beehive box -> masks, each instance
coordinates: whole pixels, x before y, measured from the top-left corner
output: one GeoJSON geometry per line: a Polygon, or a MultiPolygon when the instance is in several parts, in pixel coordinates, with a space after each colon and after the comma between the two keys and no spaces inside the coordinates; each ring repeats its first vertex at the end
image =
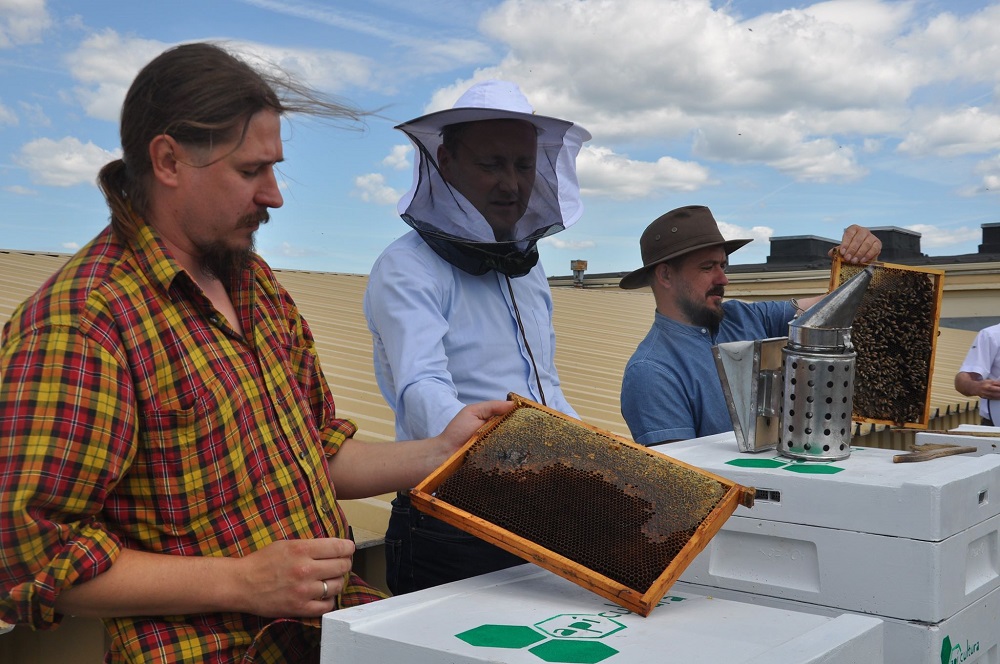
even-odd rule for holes
{"type": "MultiPolygon", "coordinates": [[[[994,664],[1000,655],[1000,630],[996,629],[1000,621],[1000,589],[996,589],[945,620],[935,623],[906,620],[877,616],[882,622],[884,638],[883,664],[994,664]]],[[[680,581],[671,592],[702,594],[725,600],[747,603],[758,607],[802,612],[831,617],[844,617],[857,614],[844,612],[838,608],[758,594],[736,591],[680,581]]]]}
{"type": "MultiPolygon", "coordinates": [[[[856,421],[912,428],[926,428],[930,417],[931,381],[943,293],[944,271],[886,263],[874,263],[875,269],[870,284],[863,297],[852,327],[851,337],[857,354],[852,419],[856,421]]],[[[836,255],[832,265],[830,290],[837,287],[866,267],[845,263],[836,255]]]]}
{"type": "Polygon", "coordinates": [[[682,581],[905,620],[938,623],[1000,588],[1000,478],[1000,455],[955,455],[919,463],[893,464],[894,450],[855,447],[850,457],[836,462],[804,463],[768,451],[752,456],[738,453],[733,432],[667,445],[672,457],[740,483],[756,486],[759,493],[753,511],[738,509],[704,550],[683,572],[682,581]]]}
{"type": "Polygon", "coordinates": [[[410,492],[411,502],[419,509],[555,573],[641,615],[648,615],[665,592],[739,505],[752,506],[754,490],[683,463],[511,393],[515,407],[505,415],[492,418],[450,459],[410,492]]]}
{"type": "Polygon", "coordinates": [[[779,610],[692,593],[670,593],[655,614],[644,619],[547,571],[528,565],[519,566],[355,607],[333,611],[323,616],[321,664],[498,664],[578,663],[583,664],[661,664],[665,662],[747,664],[882,664],[883,621],[858,615],[819,616],[812,612],[779,610]]]}

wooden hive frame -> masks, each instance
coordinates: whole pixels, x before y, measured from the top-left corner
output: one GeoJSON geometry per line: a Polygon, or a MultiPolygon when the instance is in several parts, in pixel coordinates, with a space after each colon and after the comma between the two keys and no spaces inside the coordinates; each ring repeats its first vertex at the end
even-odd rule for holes
{"type": "MultiPolygon", "coordinates": [[[[701,552],[739,505],[752,507],[755,490],[689,465],[609,432],[597,428],[515,394],[509,394],[508,399],[515,402],[515,408],[505,415],[494,417],[484,424],[468,442],[426,479],[410,491],[411,502],[419,509],[524,559],[548,570],[642,616],[648,615],[697,554],[701,552]],[[635,457],[650,468],[668,469],[672,473],[687,473],[698,482],[718,482],[720,499],[714,503],[703,503],[710,511],[694,530],[693,534],[648,588],[635,589],[526,537],[473,514],[442,499],[436,494],[446,481],[462,468],[474,447],[495,431],[501,431],[510,418],[520,409],[533,409],[557,421],[559,425],[593,438],[595,445],[607,445],[615,454],[643,456],[635,457]]],[[[562,455],[541,462],[560,464],[574,464],[574,460],[562,455]]],[[[643,477],[627,477],[626,481],[632,486],[641,486],[643,477]]],[[[559,492],[573,492],[574,488],[564,483],[559,485],[559,492]]],[[[580,495],[580,504],[586,503],[588,495],[580,495]]],[[[588,449],[581,449],[582,456],[587,456],[588,449]]]]}
{"type": "MultiPolygon", "coordinates": [[[[926,331],[930,352],[926,373],[921,418],[897,420],[885,418],[859,409],[859,405],[856,400],[852,419],[856,422],[879,424],[905,428],[927,429],[930,417],[931,383],[934,367],[941,309],[943,297],[944,272],[941,270],[880,262],[874,262],[875,270],[871,284],[862,301],[858,313],[866,311],[866,304],[876,296],[881,275],[893,273],[925,274],[930,281],[933,300],[930,326],[926,331]]],[[[830,291],[837,287],[851,275],[843,275],[851,269],[864,266],[845,265],[840,255],[835,255],[832,263],[830,283],[830,291]]],[[[859,365],[866,361],[874,362],[876,353],[867,348],[863,344],[855,343],[859,365]]],[[[892,324],[885,324],[884,329],[899,332],[892,324]]],[[[856,380],[865,380],[864,376],[859,376],[856,380]]],[[[893,343],[898,347],[902,343],[893,343]]],[[[899,385],[894,386],[901,389],[899,385]]]]}

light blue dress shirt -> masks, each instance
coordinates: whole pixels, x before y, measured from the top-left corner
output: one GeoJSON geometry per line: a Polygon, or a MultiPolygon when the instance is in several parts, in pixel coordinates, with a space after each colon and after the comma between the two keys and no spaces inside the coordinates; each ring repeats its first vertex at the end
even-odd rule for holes
{"type": "Polygon", "coordinates": [[[673,440],[684,440],[734,430],[711,349],[714,344],[787,336],[789,321],[794,317],[795,309],[789,302],[761,302],[749,304],[729,299],[723,305],[725,314],[718,333],[713,337],[707,328],[688,325],[669,318],[657,312],[653,325],[628,362],[624,371],[621,394],[621,411],[635,442],[646,446],[673,440]]]}
{"type": "MultiPolygon", "coordinates": [[[[518,328],[505,276],[492,270],[478,277],[462,271],[440,258],[414,230],[389,245],[373,265],[364,299],[364,313],[373,338],[375,375],[381,392],[395,414],[397,440],[425,438],[439,434],[463,406],[485,400],[505,400],[509,391],[540,402],[533,366],[518,328]]],[[[526,276],[510,279],[516,303],[548,406],[571,416],[578,417],[563,395],[554,363],[555,337],[552,325],[552,300],[547,280],[540,262],[526,276]]]]}

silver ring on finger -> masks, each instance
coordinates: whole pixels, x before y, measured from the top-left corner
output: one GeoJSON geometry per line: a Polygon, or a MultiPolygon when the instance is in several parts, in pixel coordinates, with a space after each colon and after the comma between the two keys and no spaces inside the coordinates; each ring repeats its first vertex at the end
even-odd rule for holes
{"type": "Polygon", "coordinates": [[[329,591],[327,582],[324,580],[320,582],[323,584],[323,589],[322,594],[319,599],[323,601],[327,600],[329,596],[328,589],[329,591]]]}

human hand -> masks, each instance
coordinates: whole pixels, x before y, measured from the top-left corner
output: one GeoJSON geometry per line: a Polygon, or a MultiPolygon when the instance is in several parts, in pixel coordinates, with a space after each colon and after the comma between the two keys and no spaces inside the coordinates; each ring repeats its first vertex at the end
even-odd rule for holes
{"type": "Polygon", "coordinates": [[[319,616],[334,609],[336,597],[342,592],[351,569],[355,543],[348,539],[320,538],[276,541],[240,559],[237,594],[242,599],[238,603],[248,613],[265,617],[302,617],[319,616]]]}
{"type": "Polygon", "coordinates": [[[882,247],[881,241],[865,228],[855,224],[845,229],[840,245],[829,252],[831,258],[836,251],[847,263],[869,263],[878,258],[882,247]]]}
{"type": "Polygon", "coordinates": [[[514,402],[501,400],[481,402],[467,406],[460,410],[437,438],[443,443],[447,450],[449,455],[464,445],[481,426],[493,416],[505,414],[514,407],[514,402]]]}
{"type": "Polygon", "coordinates": [[[991,379],[984,379],[973,383],[975,390],[975,395],[988,400],[1000,400],[1000,381],[991,379]]]}

